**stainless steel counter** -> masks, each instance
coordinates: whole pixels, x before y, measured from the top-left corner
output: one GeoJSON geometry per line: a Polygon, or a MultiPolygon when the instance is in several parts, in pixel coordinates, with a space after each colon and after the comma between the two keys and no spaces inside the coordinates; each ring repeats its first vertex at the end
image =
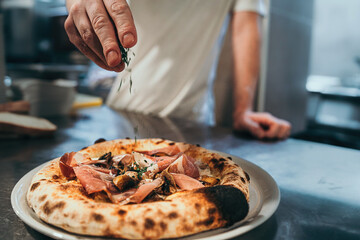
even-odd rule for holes
{"type": "Polygon", "coordinates": [[[105,107],[83,110],[73,117],[49,119],[58,125],[59,129],[53,138],[45,139],[0,140],[0,173],[2,178],[0,182],[0,239],[46,239],[48,238],[27,226],[15,215],[10,204],[10,193],[17,181],[26,173],[42,163],[59,156],[65,152],[76,151],[91,144],[98,138],[112,139],[130,137],[144,138],[149,137],[161,137],[178,141],[185,141],[205,147],[238,156],[254,163],[266,170],[277,182],[281,191],[281,199],[279,207],[275,214],[261,226],[236,239],[302,239],[318,240],[325,239],[360,239],[360,151],[292,139],[275,142],[264,142],[233,134],[231,130],[218,127],[211,128],[190,122],[178,120],[164,119],[131,113],[117,113],[105,107]]]}

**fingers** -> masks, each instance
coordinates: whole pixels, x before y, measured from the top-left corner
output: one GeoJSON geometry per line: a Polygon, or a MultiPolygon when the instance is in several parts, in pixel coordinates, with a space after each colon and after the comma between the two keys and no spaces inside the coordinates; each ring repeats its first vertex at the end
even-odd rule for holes
{"type": "Polygon", "coordinates": [[[275,139],[276,138],[283,139],[287,138],[290,134],[291,126],[289,122],[277,118],[268,113],[254,113],[250,115],[250,117],[253,121],[258,123],[260,125],[264,125],[268,128],[265,131],[263,138],[275,139]]]}
{"type": "Polygon", "coordinates": [[[282,122],[280,131],[279,132],[278,137],[281,139],[285,139],[289,137],[290,135],[291,130],[291,126],[289,122],[283,120],[279,120],[282,122]]]}
{"type": "Polygon", "coordinates": [[[86,11],[91,24],[101,44],[103,49],[103,53],[106,59],[108,66],[113,67],[117,66],[121,61],[121,54],[114,28],[114,27],[104,6],[102,1],[97,0],[93,0],[88,2],[85,6],[86,11]]]}
{"type": "Polygon", "coordinates": [[[115,68],[111,68],[105,64],[101,58],[88,47],[88,46],[83,40],[78,32],[72,19],[73,18],[67,18],[64,25],[66,31],[69,37],[69,40],[85,55],[99,66],[107,70],[112,71],[117,71],[119,72],[123,70],[125,66],[123,63],[115,68]]]}
{"type": "Polygon", "coordinates": [[[264,138],[265,134],[265,132],[263,128],[261,128],[260,124],[254,121],[246,114],[235,114],[234,117],[234,129],[238,130],[239,131],[247,131],[257,138],[261,139],[264,138]]]}
{"type": "Polygon", "coordinates": [[[89,20],[86,13],[85,8],[80,8],[77,10],[73,10],[72,18],[75,25],[77,29],[77,31],[82,39],[95,54],[107,65],[106,60],[103,54],[101,44],[93,29],[89,20]]]}
{"type": "Polygon", "coordinates": [[[266,133],[265,131],[258,123],[250,121],[248,126],[248,130],[251,134],[259,139],[263,139],[265,137],[266,133]]]}
{"type": "Polygon", "coordinates": [[[117,30],[117,35],[122,45],[126,48],[132,47],[136,44],[137,40],[137,35],[135,26],[131,12],[126,0],[104,0],[104,4],[108,12],[114,23],[117,30]]]}

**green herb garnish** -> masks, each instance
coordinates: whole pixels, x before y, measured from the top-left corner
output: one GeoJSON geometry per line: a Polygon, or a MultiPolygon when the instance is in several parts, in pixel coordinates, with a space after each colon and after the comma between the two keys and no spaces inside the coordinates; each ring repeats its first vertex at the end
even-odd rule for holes
{"type": "MultiPolygon", "coordinates": [[[[124,48],[121,43],[119,43],[121,54],[121,58],[123,63],[124,62],[126,66],[127,67],[128,67],[131,61],[131,57],[129,57],[128,53],[132,53],[133,56],[135,56],[135,53],[133,52],[128,48],[124,48]]],[[[130,72],[130,80],[129,78],[130,83],[130,87],[129,89],[131,95],[133,82],[132,80],[131,69],[128,68],[127,71],[130,72]]],[[[121,79],[118,90],[119,91],[122,85],[123,81],[123,79],[121,79]]]]}

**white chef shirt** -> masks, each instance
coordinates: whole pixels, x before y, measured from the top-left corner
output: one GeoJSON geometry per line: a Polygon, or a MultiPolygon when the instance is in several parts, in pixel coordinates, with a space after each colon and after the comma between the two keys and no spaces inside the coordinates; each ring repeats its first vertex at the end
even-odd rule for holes
{"type": "Polygon", "coordinates": [[[214,80],[217,61],[220,53],[223,37],[226,31],[229,17],[226,16],[233,11],[254,11],[264,15],[264,6],[262,0],[160,0],[142,1],[134,0],[129,3],[134,18],[138,36],[138,42],[132,50],[136,57],[129,55],[132,59],[129,67],[131,72],[125,70],[118,75],[108,97],[107,104],[113,108],[118,109],[157,115],[163,117],[167,116],[184,118],[199,121],[210,124],[214,123],[213,106],[212,89],[207,90],[214,80]],[[130,83],[132,85],[130,93],[130,83]]]}

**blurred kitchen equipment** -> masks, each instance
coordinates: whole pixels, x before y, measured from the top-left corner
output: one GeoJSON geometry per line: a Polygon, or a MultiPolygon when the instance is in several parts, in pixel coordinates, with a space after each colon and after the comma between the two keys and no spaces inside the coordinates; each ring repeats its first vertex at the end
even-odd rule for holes
{"type": "Polygon", "coordinates": [[[23,99],[31,104],[30,115],[39,116],[51,116],[68,114],[72,108],[76,93],[75,89],[76,83],[66,80],[62,80],[51,82],[35,79],[24,79],[17,81],[21,88],[23,93],[23,99]]]}
{"type": "Polygon", "coordinates": [[[77,79],[86,73],[89,61],[70,43],[64,29],[64,24],[67,14],[64,0],[3,0],[4,18],[5,26],[4,30],[5,36],[5,42],[7,46],[6,58],[8,75],[14,79],[21,78],[30,78],[53,79],[61,78],[70,79],[77,79]]]}
{"type": "Polygon", "coordinates": [[[299,135],[298,138],[308,140],[326,143],[335,145],[360,149],[360,143],[359,139],[360,133],[360,89],[353,84],[344,84],[343,79],[336,77],[313,75],[309,75],[306,86],[309,93],[307,130],[299,135]]]}

